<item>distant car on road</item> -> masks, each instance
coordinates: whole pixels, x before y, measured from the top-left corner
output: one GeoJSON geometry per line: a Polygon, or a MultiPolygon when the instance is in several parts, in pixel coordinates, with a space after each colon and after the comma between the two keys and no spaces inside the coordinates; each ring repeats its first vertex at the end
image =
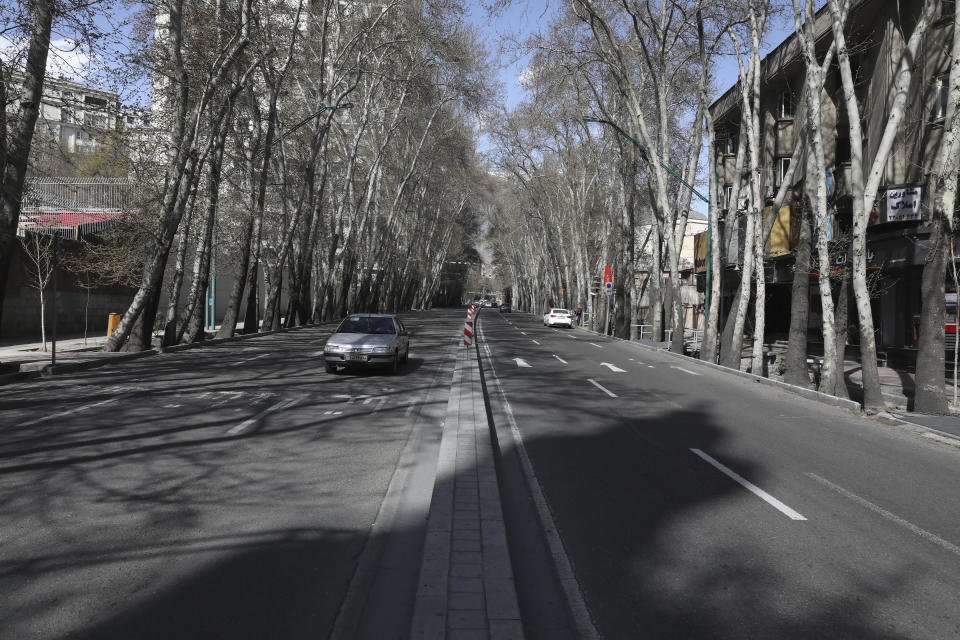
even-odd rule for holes
{"type": "Polygon", "coordinates": [[[409,333],[397,315],[381,314],[354,314],[345,318],[329,338],[324,348],[325,369],[329,373],[335,373],[339,365],[349,368],[374,367],[385,367],[392,373],[396,373],[400,363],[404,363],[408,360],[409,350],[409,333]]]}
{"type": "Polygon", "coordinates": [[[497,305],[495,300],[486,300],[485,302],[485,306],[489,308],[495,308],[497,305]]]}
{"type": "Polygon", "coordinates": [[[565,326],[572,329],[574,319],[569,310],[560,308],[552,308],[544,315],[543,320],[544,326],[565,326]]]}
{"type": "Polygon", "coordinates": [[[500,305],[499,311],[502,313],[511,313],[512,309],[511,304],[507,303],[505,303],[500,305]]]}

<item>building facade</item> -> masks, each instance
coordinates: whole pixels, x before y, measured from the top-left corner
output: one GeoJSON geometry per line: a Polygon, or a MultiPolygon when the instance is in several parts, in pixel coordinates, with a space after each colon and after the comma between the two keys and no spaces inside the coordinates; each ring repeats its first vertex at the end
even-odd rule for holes
{"type": "MultiPolygon", "coordinates": [[[[920,278],[927,251],[931,175],[936,173],[946,108],[955,3],[942,0],[920,46],[907,99],[906,112],[885,169],[867,230],[868,268],[878,347],[910,349],[916,342],[916,324],[920,311],[920,278]]],[[[894,100],[893,83],[900,56],[919,18],[923,2],[918,0],[894,3],[883,0],[855,0],[846,33],[863,129],[864,171],[870,171],[894,100]]],[[[804,62],[794,33],[761,61],[761,181],[765,216],[770,214],[769,207],[787,172],[804,120],[804,62]]],[[[832,261],[839,271],[850,258],[849,247],[852,219],[850,135],[839,68],[835,61],[827,72],[822,97],[822,126],[827,168],[828,193],[832,189],[827,229],[814,231],[828,233],[832,261]]],[[[729,300],[739,281],[738,265],[742,263],[744,198],[736,203],[730,201],[735,181],[741,179],[741,194],[748,192],[745,176],[736,176],[735,163],[740,140],[741,100],[739,86],[732,87],[711,106],[717,143],[712,163],[719,178],[718,191],[724,223],[732,226],[723,275],[725,300],[729,300]]],[[[788,333],[790,298],[799,225],[792,213],[804,198],[805,161],[802,157],[766,248],[767,329],[771,336],[788,333]]],[[[832,41],[832,19],[828,6],[816,13],[817,50],[821,60],[832,41]]],[[[810,334],[820,334],[820,307],[816,272],[810,278],[810,334]]],[[[857,331],[850,331],[850,340],[856,340],[857,331]]]]}

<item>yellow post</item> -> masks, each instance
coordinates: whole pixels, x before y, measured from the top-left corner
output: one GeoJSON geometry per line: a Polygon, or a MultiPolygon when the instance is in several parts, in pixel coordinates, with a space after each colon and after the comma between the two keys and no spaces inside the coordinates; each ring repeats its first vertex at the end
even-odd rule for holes
{"type": "Polygon", "coordinates": [[[119,324],[122,316],[119,314],[112,313],[108,315],[107,337],[109,338],[115,330],[119,324]]]}

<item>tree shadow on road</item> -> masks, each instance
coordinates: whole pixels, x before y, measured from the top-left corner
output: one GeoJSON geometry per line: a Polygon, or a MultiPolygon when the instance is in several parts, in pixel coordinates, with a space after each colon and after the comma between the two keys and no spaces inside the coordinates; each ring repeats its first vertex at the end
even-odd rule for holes
{"type": "MultiPolygon", "coordinates": [[[[507,369],[500,374],[505,390],[522,390],[523,402],[511,402],[515,421],[595,624],[605,640],[644,638],[854,638],[885,639],[929,636],[946,627],[927,627],[914,610],[947,608],[956,616],[949,592],[931,595],[932,603],[913,600],[930,587],[924,575],[942,568],[923,566],[923,560],[908,554],[874,562],[877,550],[847,549],[850,543],[830,537],[837,528],[789,520],[690,451],[694,448],[707,452],[746,479],[767,489],[784,470],[771,469],[765,459],[743,455],[744,448],[731,444],[732,434],[714,419],[710,407],[693,399],[688,390],[656,391],[648,389],[609,402],[581,378],[552,368],[507,369]]],[[[522,583],[537,585],[531,576],[518,575],[523,607],[535,608],[537,593],[522,583]]],[[[527,340],[513,342],[510,334],[497,337],[498,348],[520,354],[527,340]]],[[[548,640],[550,633],[527,627],[529,640],[548,640]]]]}

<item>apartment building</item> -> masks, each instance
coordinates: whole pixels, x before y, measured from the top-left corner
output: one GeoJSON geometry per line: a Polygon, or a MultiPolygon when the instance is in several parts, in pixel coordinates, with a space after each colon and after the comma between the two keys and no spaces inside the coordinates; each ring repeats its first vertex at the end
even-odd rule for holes
{"type": "MultiPolygon", "coordinates": [[[[907,110],[882,179],[868,229],[868,268],[874,293],[873,308],[878,344],[883,348],[910,347],[915,343],[915,321],[919,317],[921,274],[927,250],[931,176],[936,170],[946,108],[955,1],[942,0],[919,50],[908,95],[907,110]]],[[[900,55],[917,22],[923,3],[919,0],[892,2],[885,0],[861,0],[854,5],[846,33],[864,132],[864,170],[872,166],[893,99],[893,82],[900,55]]],[[[762,193],[768,207],[786,174],[804,119],[804,65],[795,34],[786,39],[761,61],[761,121],[762,193]]],[[[852,227],[851,149],[839,67],[833,63],[827,74],[823,95],[822,123],[828,175],[833,190],[827,232],[831,247],[831,259],[837,266],[850,259],[848,238],[852,227]]],[[[771,335],[788,332],[794,254],[800,225],[789,215],[804,195],[805,162],[802,158],[766,248],[767,328],[771,335]]],[[[739,137],[741,101],[739,87],[732,87],[711,105],[717,142],[713,164],[718,181],[722,218],[726,224],[742,225],[736,211],[746,208],[746,201],[731,202],[739,137]]],[[[729,301],[739,281],[738,263],[742,262],[743,230],[734,228],[722,278],[725,300],[729,301]]],[[[828,6],[816,14],[817,49],[821,57],[832,42],[832,19],[828,6]]],[[[820,334],[819,295],[815,273],[810,280],[810,334],[820,334]]]]}
{"type": "Polygon", "coordinates": [[[44,83],[44,90],[36,125],[33,151],[32,174],[60,175],[65,173],[71,155],[97,151],[105,133],[117,129],[120,109],[117,95],[112,92],[99,90],[68,79],[48,77],[44,83]]]}

